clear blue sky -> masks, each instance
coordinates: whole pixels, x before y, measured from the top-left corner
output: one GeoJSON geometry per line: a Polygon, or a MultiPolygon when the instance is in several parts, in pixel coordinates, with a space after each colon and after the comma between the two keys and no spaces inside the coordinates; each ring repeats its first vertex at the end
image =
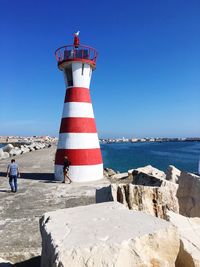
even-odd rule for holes
{"type": "Polygon", "coordinates": [[[1,0],[0,15],[0,88],[1,92],[0,109],[0,135],[58,135],[65,91],[65,87],[62,74],[57,68],[54,52],[59,46],[72,43],[74,31],[81,30],[80,37],[81,43],[95,47],[99,53],[97,68],[92,77],[91,92],[98,131],[100,137],[147,137],[167,136],[171,137],[200,136],[200,0],[167,0],[93,1],[81,1],[9,0],[5,1],[1,0]]]}

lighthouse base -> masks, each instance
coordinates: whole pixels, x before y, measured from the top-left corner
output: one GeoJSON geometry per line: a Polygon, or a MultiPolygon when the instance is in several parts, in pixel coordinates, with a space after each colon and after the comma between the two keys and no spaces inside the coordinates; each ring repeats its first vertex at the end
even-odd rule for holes
{"type": "MultiPolygon", "coordinates": [[[[103,177],[103,164],[96,164],[98,165],[78,166],[71,166],[70,165],[68,174],[70,178],[73,182],[88,182],[102,179],[103,177]]],[[[63,172],[63,165],[55,165],[55,180],[57,180],[61,181],[64,179],[63,172]]]]}

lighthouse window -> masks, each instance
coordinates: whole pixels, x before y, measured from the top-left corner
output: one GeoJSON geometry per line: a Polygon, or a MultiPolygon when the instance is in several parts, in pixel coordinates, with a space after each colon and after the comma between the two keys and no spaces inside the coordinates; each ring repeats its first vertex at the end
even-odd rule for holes
{"type": "Polygon", "coordinates": [[[84,72],[84,63],[82,63],[82,73],[81,73],[83,76],[84,72]]]}
{"type": "Polygon", "coordinates": [[[73,86],[73,81],[72,70],[70,67],[69,69],[65,69],[65,78],[67,81],[68,86],[73,86]]]}

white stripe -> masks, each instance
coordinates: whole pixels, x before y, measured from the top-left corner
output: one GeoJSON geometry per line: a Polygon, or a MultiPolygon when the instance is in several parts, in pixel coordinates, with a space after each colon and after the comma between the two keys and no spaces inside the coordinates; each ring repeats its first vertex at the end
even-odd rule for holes
{"type": "Polygon", "coordinates": [[[89,88],[90,84],[91,76],[91,66],[89,64],[80,62],[72,62],[72,66],[73,82],[74,87],[84,87],[89,88]]]}
{"type": "MultiPolygon", "coordinates": [[[[75,166],[70,166],[68,175],[73,182],[87,182],[92,181],[99,180],[103,178],[103,164],[96,164],[98,165],[93,165],[75,166]]],[[[63,180],[63,166],[61,165],[55,165],[55,180],[63,180]]]]}
{"type": "Polygon", "coordinates": [[[63,118],[70,117],[79,117],[94,118],[93,108],[91,103],[75,102],[66,102],[68,103],[64,103],[63,113],[62,116],[63,118]]]}
{"type": "Polygon", "coordinates": [[[58,149],[82,149],[99,148],[99,141],[97,133],[60,133],[59,136],[58,149]]]}

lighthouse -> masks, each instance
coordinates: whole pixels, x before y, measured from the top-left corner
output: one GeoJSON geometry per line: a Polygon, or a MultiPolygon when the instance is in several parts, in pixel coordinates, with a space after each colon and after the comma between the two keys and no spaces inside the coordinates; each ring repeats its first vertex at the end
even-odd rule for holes
{"type": "Polygon", "coordinates": [[[79,32],[74,34],[74,42],[72,45],[68,45],[58,48],[55,53],[59,70],[63,71],[66,88],[66,92],[64,100],[64,104],[59,133],[59,137],[55,159],[55,180],[63,180],[63,169],[64,157],[67,156],[71,164],[70,165],[68,175],[73,182],[86,182],[96,180],[103,178],[103,163],[96,126],[90,94],[90,83],[92,74],[96,67],[97,52],[94,48],[80,44],[79,36],[79,32]]]}

